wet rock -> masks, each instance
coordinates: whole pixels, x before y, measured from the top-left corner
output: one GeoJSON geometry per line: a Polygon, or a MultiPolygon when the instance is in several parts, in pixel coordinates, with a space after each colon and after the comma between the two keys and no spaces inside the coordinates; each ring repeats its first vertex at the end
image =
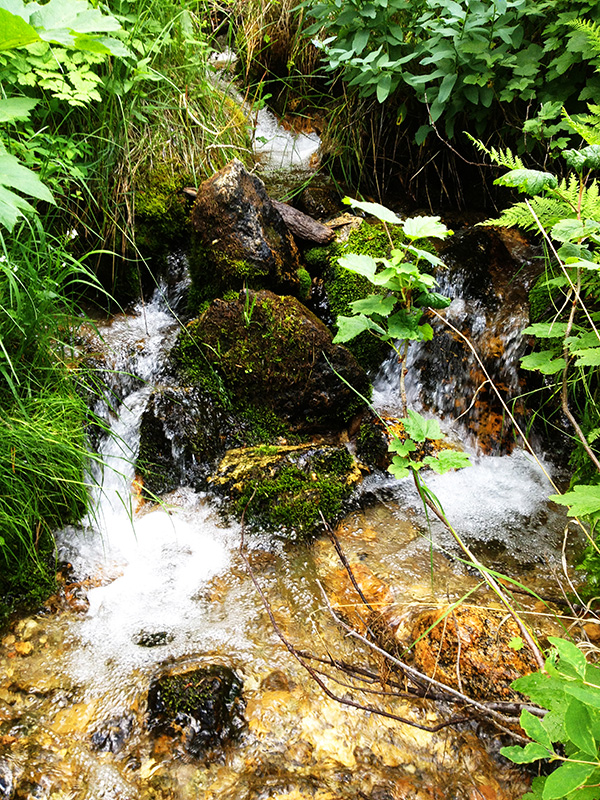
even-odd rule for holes
{"type": "Polygon", "coordinates": [[[159,733],[167,732],[177,738],[185,751],[194,757],[202,757],[221,747],[240,732],[244,725],[243,702],[241,698],[242,682],[233,670],[221,665],[210,665],[180,672],[167,672],[154,680],[148,692],[148,715],[150,728],[159,733]]]}
{"type": "Polygon", "coordinates": [[[174,635],[167,631],[158,631],[154,632],[146,631],[140,631],[134,640],[137,645],[142,647],[151,648],[165,645],[173,641],[174,635]]]}
{"type": "Polygon", "coordinates": [[[279,691],[290,692],[290,685],[287,674],[280,670],[274,670],[266,676],[261,682],[260,687],[262,691],[279,691]]]}
{"type": "Polygon", "coordinates": [[[211,487],[230,499],[234,512],[240,515],[245,512],[245,519],[267,529],[281,529],[305,536],[310,535],[321,526],[320,511],[330,523],[339,516],[354,487],[362,480],[362,475],[352,455],[344,447],[307,444],[303,445],[264,446],[233,449],[227,452],[210,480],[211,487]]]}
{"type": "Polygon", "coordinates": [[[510,646],[510,641],[521,636],[518,626],[504,611],[469,607],[461,607],[450,611],[449,606],[423,612],[417,619],[413,629],[414,653],[416,666],[430,676],[477,699],[490,699],[513,700],[519,695],[509,687],[515,679],[536,670],[537,666],[532,654],[526,646],[517,651],[510,646]]]}
{"type": "Polygon", "coordinates": [[[15,782],[12,770],[7,761],[0,761],[0,800],[11,800],[14,796],[15,786],[15,782]]]}
{"type": "Polygon", "coordinates": [[[130,736],[133,729],[134,719],[133,715],[124,715],[126,716],[112,718],[103,723],[100,729],[91,735],[91,742],[94,749],[105,752],[117,753],[122,749],[125,743],[130,736]]]}
{"type": "Polygon", "coordinates": [[[289,296],[281,297],[267,291],[242,293],[234,300],[215,300],[200,318],[190,323],[180,336],[174,352],[180,367],[189,380],[206,382],[220,378],[225,390],[237,401],[243,401],[271,409],[278,415],[294,424],[312,428],[328,427],[339,430],[366,404],[360,396],[369,396],[370,385],[366,374],[346,347],[333,344],[331,334],[324,324],[296,299],[289,296]]]}
{"type": "Polygon", "coordinates": [[[298,288],[297,270],[300,266],[298,250],[292,237],[279,212],[273,206],[261,180],[247,172],[239,160],[235,159],[199,187],[192,215],[192,223],[197,239],[194,255],[190,261],[190,270],[194,287],[206,297],[213,296],[227,289],[240,289],[244,283],[251,286],[293,292],[298,288]]]}
{"type": "Polygon", "coordinates": [[[173,490],[180,485],[191,485],[198,488],[203,486],[214,461],[226,449],[225,431],[233,425],[226,412],[209,394],[196,387],[164,387],[153,392],[142,416],[140,432],[140,449],[135,469],[143,480],[146,495],[156,495],[173,490]]]}

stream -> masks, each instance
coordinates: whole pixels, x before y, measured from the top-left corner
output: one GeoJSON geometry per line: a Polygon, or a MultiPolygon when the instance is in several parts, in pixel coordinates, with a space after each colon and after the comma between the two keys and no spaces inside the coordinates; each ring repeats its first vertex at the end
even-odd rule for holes
{"type": "MultiPolygon", "coordinates": [[[[280,642],[240,555],[241,526],[223,521],[210,495],[181,487],[154,505],[140,500],[133,474],[141,415],[180,327],[171,310],[186,279],[157,290],[150,303],[98,325],[105,358],[111,369],[115,406],[103,410],[112,430],[100,445],[101,464],[89,474],[94,494],[93,510],[81,525],[58,533],[59,559],[65,562],[61,592],[38,614],[18,620],[0,641],[0,800],[140,800],[159,799],[254,800],[454,798],[468,800],[517,799],[527,788],[527,775],[499,757],[500,738],[469,724],[432,733],[339,704],[325,695],[280,642]],[[147,730],[147,695],[151,680],[166,665],[206,665],[217,663],[233,668],[243,682],[245,725],[238,740],[209,762],[194,760],[174,742],[147,730]]],[[[482,559],[544,595],[556,595],[562,567],[565,512],[548,503],[549,483],[538,463],[518,446],[508,455],[483,455],[467,426],[454,425],[441,416],[449,435],[472,453],[473,467],[428,481],[455,526],[482,559]]],[[[411,481],[373,472],[360,487],[364,503],[339,524],[338,535],[348,559],[393,599],[389,610],[406,639],[420,610],[466,596],[472,605],[498,607],[473,571],[455,559],[456,545],[442,528],[426,519],[411,481]]],[[[324,604],[320,585],[342,592],[343,571],[328,538],[293,543],[273,534],[254,534],[246,539],[247,554],[281,631],[299,648],[363,662],[369,657],[335,623],[324,604]]],[[[390,360],[375,379],[375,403],[391,413],[397,405],[397,366],[390,360]]],[[[385,700],[398,715],[432,725],[441,716],[433,701],[385,700]]],[[[523,611],[543,636],[560,630],[532,598],[523,597],[523,611]]],[[[428,406],[416,368],[410,396],[428,406]]],[[[458,297],[448,311],[456,320],[465,310],[458,297]]],[[[577,542],[567,541],[567,557],[577,542]]],[[[441,400],[440,415],[449,412],[441,400]]]]}

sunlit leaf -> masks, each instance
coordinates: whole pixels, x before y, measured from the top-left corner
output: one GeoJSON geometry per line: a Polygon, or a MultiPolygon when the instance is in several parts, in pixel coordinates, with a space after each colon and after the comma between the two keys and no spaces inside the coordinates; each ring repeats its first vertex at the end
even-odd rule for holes
{"type": "Polygon", "coordinates": [[[360,314],[352,317],[339,316],[336,321],[338,330],[333,340],[334,343],[343,343],[353,339],[361,333],[367,330],[372,330],[384,336],[385,330],[366,316],[360,314]]]}
{"type": "Polygon", "coordinates": [[[11,121],[24,121],[28,120],[32,109],[40,102],[36,99],[24,97],[13,97],[6,99],[0,99],[0,123],[11,121]]]}
{"type": "Polygon", "coordinates": [[[561,505],[569,506],[568,516],[583,516],[596,513],[600,510],[600,485],[594,485],[580,484],[573,487],[573,489],[561,495],[550,495],[549,499],[561,505]]]}
{"type": "Polygon", "coordinates": [[[567,331],[567,323],[555,322],[550,323],[535,323],[523,329],[522,334],[525,335],[533,335],[539,338],[563,338],[567,331]]]}
{"type": "Polygon", "coordinates": [[[423,459],[424,463],[431,467],[432,470],[438,474],[442,475],[452,470],[465,468],[472,465],[469,457],[465,452],[449,449],[439,450],[436,456],[428,456],[423,459]]]}
{"type": "Polygon", "coordinates": [[[408,409],[408,417],[402,420],[405,429],[408,435],[416,442],[423,442],[427,439],[432,440],[440,440],[446,438],[440,428],[438,420],[425,418],[413,409],[408,409]]]}
{"type": "Polygon", "coordinates": [[[343,267],[351,271],[371,279],[375,273],[377,268],[377,262],[372,257],[367,255],[349,254],[349,255],[339,258],[338,263],[343,267]]]}
{"type": "Polygon", "coordinates": [[[403,230],[406,236],[413,240],[425,238],[444,238],[452,232],[440,221],[440,216],[418,216],[406,219],[403,224],[403,230]]]}
{"type": "Polygon", "coordinates": [[[563,357],[558,357],[555,350],[542,351],[536,352],[521,358],[521,368],[528,370],[537,370],[544,374],[553,374],[564,369],[566,363],[563,357]]]}
{"type": "Polygon", "coordinates": [[[360,313],[368,315],[374,314],[378,314],[382,316],[387,316],[392,312],[398,300],[393,296],[371,295],[366,298],[351,302],[350,305],[354,313],[360,313]]]}
{"type": "Polygon", "coordinates": [[[494,181],[495,184],[505,186],[516,188],[520,191],[533,195],[541,193],[545,187],[556,188],[557,184],[557,178],[550,173],[541,171],[526,169],[514,169],[494,181]]]}
{"type": "Polygon", "coordinates": [[[0,8],[0,51],[8,50],[21,47],[34,42],[39,41],[40,37],[37,31],[22,18],[12,13],[4,8],[0,8]]]}
{"type": "Polygon", "coordinates": [[[501,748],[500,753],[515,763],[530,763],[537,760],[549,757],[548,749],[538,743],[532,742],[523,747],[515,746],[510,746],[501,748]]]}
{"type": "Polygon", "coordinates": [[[567,734],[570,739],[578,748],[596,758],[598,749],[597,743],[592,732],[592,722],[590,713],[586,705],[575,698],[572,698],[568,706],[565,716],[565,729],[567,734]]]}
{"type": "Polygon", "coordinates": [[[402,220],[392,211],[381,204],[361,201],[347,197],[343,197],[343,202],[353,207],[358,208],[366,213],[376,217],[382,221],[393,224],[401,224],[402,220]]]}
{"type": "Polygon", "coordinates": [[[559,767],[547,776],[543,791],[543,800],[557,800],[564,797],[571,792],[583,785],[596,768],[596,764],[586,764],[571,762],[566,762],[559,767]]]}

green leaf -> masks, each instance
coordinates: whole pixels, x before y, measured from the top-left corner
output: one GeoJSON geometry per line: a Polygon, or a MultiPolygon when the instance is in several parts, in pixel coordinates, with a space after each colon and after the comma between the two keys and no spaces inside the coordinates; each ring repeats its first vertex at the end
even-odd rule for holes
{"type": "Polygon", "coordinates": [[[535,703],[545,708],[550,709],[558,708],[563,711],[566,702],[565,689],[565,683],[563,679],[557,679],[545,673],[535,672],[517,679],[510,685],[516,690],[526,695],[535,703]]]}
{"type": "Polygon", "coordinates": [[[36,99],[24,97],[14,97],[0,100],[0,123],[12,121],[25,121],[29,119],[30,111],[40,102],[36,99]]]}
{"type": "Polygon", "coordinates": [[[520,724],[523,729],[530,738],[552,751],[553,748],[551,739],[540,718],[532,714],[526,710],[522,710],[520,718],[520,724]]]}
{"type": "Polygon", "coordinates": [[[428,456],[423,459],[424,463],[431,467],[432,470],[438,474],[442,475],[452,470],[465,468],[472,465],[469,457],[465,452],[449,449],[439,450],[436,456],[428,456]]]}
{"type": "Polygon", "coordinates": [[[420,292],[413,301],[415,306],[418,307],[438,309],[443,309],[448,307],[451,303],[453,299],[439,293],[435,292],[420,292]]]}
{"type": "Polygon", "coordinates": [[[410,475],[410,471],[408,464],[414,465],[406,459],[399,456],[394,456],[391,463],[388,467],[388,472],[398,479],[402,479],[410,475]]]}
{"type": "Polygon", "coordinates": [[[364,276],[370,279],[373,277],[377,269],[377,263],[374,258],[368,255],[350,254],[346,256],[338,259],[338,263],[343,267],[351,271],[364,276]]]}
{"type": "Polygon", "coordinates": [[[564,369],[566,361],[561,357],[556,358],[556,350],[547,350],[533,353],[527,356],[521,358],[521,368],[528,370],[537,370],[544,374],[553,374],[564,369]]]}
{"type": "Polygon", "coordinates": [[[358,208],[366,213],[376,217],[381,221],[393,224],[401,224],[402,220],[392,211],[381,204],[368,202],[359,201],[348,197],[344,197],[343,202],[354,207],[358,208]]]}
{"type": "Polygon", "coordinates": [[[573,487],[573,489],[566,493],[561,495],[550,495],[549,499],[561,505],[569,506],[568,516],[584,516],[596,513],[600,510],[600,485],[590,485],[580,484],[573,487]]]}
{"type": "Polygon", "coordinates": [[[567,323],[555,322],[550,323],[535,323],[523,329],[522,334],[525,335],[533,335],[539,338],[563,338],[567,331],[567,323]]]}
{"type": "Polygon", "coordinates": [[[598,747],[592,732],[592,722],[590,714],[585,704],[573,697],[568,706],[565,716],[565,729],[568,736],[573,743],[581,750],[589,754],[595,758],[597,757],[598,747]]]}
{"type": "Polygon", "coordinates": [[[587,664],[586,658],[582,651],[572,642],[562,638],[549,636],[548,640],[553,647],[557,650],[560,660],[565,662],[573,666],[577,674],[583,679],[585,679],[587,664]]]}
{"type": "Polygon", "coordinates": [[[384,72],[379,78],[377,82],[376,91],[377,99],[379,103],[384,103],[390,93],[392,86],[392,74],[389,72],[384,72]]]}
{"type": "Polygon", "coordinates": [[[8,50],[25,46],[41,39],[36,30],[22,18],[10,12],[4,8],[0,8],[0,51],[8,50]]]}
{"type": "Polygon", "coordinates": [[[405,457],[409,455],[409,453],[414,452],[417,448],[416,443],[409,438],[403,441],[395,436],[390,442],[388,446],[388,450],[401,456],[405,457]]]}
{"type": "Polygon", "coordinates": [[[397,302],[396,297],[392,296],[374,295],[370,295],[366,298],[351,302],[350,306],[355,314],[362,313],[367,315],[378,314],[382,316],[389,316],[393,310],[397,302]]]}
{"type": "Polygon", "coordinates": [[[571,792],[583,785],[595,769],[596,764],[585,764],[570,762],[567,761],[547,776],[542,795],[543,800],[557,800],[564,797],[571,792]]]}
{"type": "Polygon", "coordinates": [[[580,172],[584,169],[598,169],[600,166],[600,145],[589,145],[581,150],[565,150],[561,153],[567,164],[576,171],[580,172]]]}
{"type": "Polygon", "coordinates": [[[556,188],[557,184],[557,180],[555,176],[550,173],[535,170],[525,169],[514,169],[494,181],[495,184],[516,188],[520,191],[533,195],[541,193],[545,187],[556,188]]]}
{"type": "Polygon", "coordinates": [[[390,338],[404,340],[415,340],[419,341],[424,338],[418,324],[422,313],[412,314],[404,310],[401,310],[388,318],[387,323],[387,332],[390,338]]]}
{"type": "Polygon", "coordinates": [[[444,238],[452,232],[440,221],[440,216],[418,216],[406,219],[403,224],[403,230],[406,236],[413,240],[425,238],[444,238]]]}
{"type": "Polygon", "coordinates": [[[437,102],[444,104],[447,100],[450,95],[458,77],[458,73],[448,73],[444,78],[441,83],[437,98],[437,102]]]}
{"type": "Polygon", "coordinates": [[[361,314],[351,317],[339,316],[336,321],[338,330],[333,340],[334,343],[343,343],[352,340],[361,333],[367,330],[372,330],[384,336],[386,331],[367,317],[361,314]]]}
{"type": "Polygon", "coordinates": [[[32,170],[22,165],[16,157],[7,153],[2,153],[0,156],[0,184],[11,187],[36,198],[47,202],[54,203],[52,195],[45,185],[32,170]]]}
{"type": "Polygon", "coordinates": [[[517,652],[523,649],[525,643],[521,636],[513,636],[508,643],[509,647],[517,652]]]}
{"type": "Polygon", "coordinates": [[[22,216],[24,211],[34,214],[35,210],[26,200],[10,190],[0,185],[0,223],[11,232],[18,219],[22,216]]]}
{"type": "Polygon", "coordinates": [[[510,746],[501,748],[500,753],[507,758],[515,763],[530,763],[540,759],[547,758],[551,755],[546,747],[532,741],[524,747],[516,746],[510,746]]]}
{"type": "Polygon", "coordinates": [[[600,347],[596,347],[594,348],[588,348],[574,351],[574,354],[577,358],[574,366],[600,366],[600,347]]]}
{"type": "Polygon", "coordinates": [[[408,413],[408,417],[401,420],[408,435],[416,442],[423,442],[427,439],[432,440],[440,440],[446,438],[440,428],[438,420],[434,419],[427,419],[414,410],[409,408],[408,413]]]}

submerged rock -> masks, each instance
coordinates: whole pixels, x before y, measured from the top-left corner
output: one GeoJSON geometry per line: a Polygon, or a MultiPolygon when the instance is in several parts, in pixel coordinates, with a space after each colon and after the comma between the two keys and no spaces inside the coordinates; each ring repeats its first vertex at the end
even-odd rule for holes
{"type": "Polygon", "coordinates": [[[345,447],[306,444],[294,446],[266,446],[233,449],[227,452],[210,481],[212,489],[228,496],[236,513],[240,516],[246,508],[245,519],[268,529],[285,529],[301,535],[309,535],[321,525],[320,511],[330,523],[341,513],[344,501],[348,499],[353,489],[363,478],[355,460],[345,447]]]}
{"type": "Polygon", "coordinates": [[[218,664],[181,671],[172,671],[165,673],[154,680],[148,692],[148,715],[150,728],[159,733],[167,733],[178,738],[185,751],[194,757],[202,757],[221,747],[240,732],[244,725],[243,709],[244,705],[241,698],[242,682],[232,669],[218,664]]]}
{"type": "Polygon", "coordinates": [[[294,297],[281,297],[267,291],[247,291],[232,300],[215,300],[197,320],[192,321],[180,335],[174,354],[187,380],[199,384],[213,384],[214,390],[221,386],[237,401],[243,401],[271,409],[281,417],[297,425],[314,429],[325,427],[339,430],[366,404],[363,398],[370,395],[370,384],[365,372],[346,348],[332,343],[331,333],[323,323],[294,297]]]}
{"type": "Polygon", "coordinates": [[[292,292],[298,289],[297,272],[300,266],[298,249],[278,210],[274,207],[261,180],[247,172],[239,160],[235,159],[199,187],[192,215],[192,223],[197,237],[195,253],[190,263],[192,280],[201,298],[214,296],[227,289],[240,289],[243,284],[292,292]]]}
{"type": "Polygon", "coordinates": [[[537,667],[534,657],[526,645],[519,650],[514,650],[514,644],[521,639],[520,629],[505,611],[467,607],[460,607],[452,610],[447,606],[426,611],[419,615],[413,629],[414,652],[416,666],[428,675],[477,699],[492,699],[513,700],[519,696],[509,685],[517,678],[535,671],[537,667]]]}

